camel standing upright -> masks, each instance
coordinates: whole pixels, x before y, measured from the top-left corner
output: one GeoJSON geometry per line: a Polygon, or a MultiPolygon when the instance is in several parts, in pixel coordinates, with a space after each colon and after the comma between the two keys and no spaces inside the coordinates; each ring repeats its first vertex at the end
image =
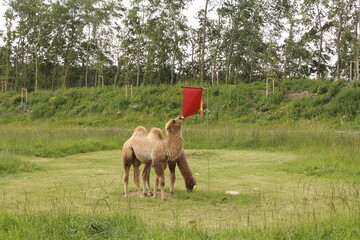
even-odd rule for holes
{"type": "Polygon", "coordinates": [[[162,199],[166,201],[165,189],[164,191],[165,181],[164,171],[168,161],[173,161],[179,157],[183,150],[183,143],[181,129],[181,122],[182,118],[180,116],[175,119],[172,119],[167,122],[165,126],[166,132],[166,138],[164,136],[159,128],[152,128],[149,133],[144,127],[140,126],[136,128],[133,134],[124,144],[122,150],[122,158],[124,170],[123,180],[124,186],[125,198],[128,194],[128,183],[130,167],[133,165],[134,169],[134,179],[137,190],[140,196],[144,196],[146,193],[146,174],[143,174],[143,193],[141,193],[139,179],[140,172],[139,167],[143,162],[148,169],[151,165],[154,167],[156,176],[155,180],[153,197],[157,198],[157,189],[160,182],[162,199]]]}

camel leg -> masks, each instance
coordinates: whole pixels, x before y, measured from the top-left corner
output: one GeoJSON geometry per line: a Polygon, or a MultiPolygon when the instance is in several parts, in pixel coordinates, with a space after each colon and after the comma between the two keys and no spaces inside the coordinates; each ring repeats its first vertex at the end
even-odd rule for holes
{"type": "Polygon", "coordinates": [[[157,161],[158,162],[154,162],[154,167],[156,175],[156,177],[154,189],[154,198],[158,197],[157,196],[157,188],[159,183],[160,183],[162,198],[162,200],[166,200],[165,187],[165,181],[164,172],[166,161],[165,164],[161,162],[157,161]]]}
{"type": "Polygon", "coordinates": [[[142,175],[143,183],[143,192],[145,196],[147,195],[151,196],[152,194],[149,183],[150,179],[151,162],[147,163],[146,163],[144,168],[143,171],[142,175]]]}
{"type": "Polygon", "coordinates": [[[151,163],[150,166],[149,165],[146,179],[147,185],[147,189],[149,193],[149,195],[151,195],[152,197],[153,193],[151,190],[150,181],[150,177],[151,163]]]}
{"type": "Polygon", "coordinates": [[[141,191],[140,187],[140,183],[139,179],[140,173],[139,167],[141,164],[141,162],[137,159],[135,157],[133,165],[134,171],[134,180],[137,190],[138,194],[140,197],[144,197],[143,193],[141,191]]]}
{"type": "Polygon", "coordinates": [[[163,170],[161,175],[160,176],[160,180],[159,178],[160,182],[161,192],[162,196],[162,200],[168,200],[166,199],[165,186],[165,176],[164,172],[167,166],[167,161],[164,161],[163,164],[163,170]]]}
{"type": "Polygon", "coordinates": [[[127,197],[128,195],[128,186],[129,174],[130,166],[124,166],[124,172],[123,177],[122,181],[123,179],[124,189],[124,196],[127,197]]]}
{"type": "Polygon", "coordinates": [[[170,172],[170,194],[174,194],[174,185],[176,178],[175,174],[176,162],[174,161],[168,161],[168,164],[170,172]]]}
{"type": "Polygon", "coordinates": [[[132,151],[129,152],[123,151],[122,156],[124,172],[122,180],[123,180],[124,188],[124,196],[127,197],[128,195],[128,186],[129,174],[130,168],[132,164],[132,151]]]}
{"type": "Polygon", "coordinates": [[[155,181],[153,193],[153,198],[157,198],[157,193],[159,182],[159,178],[156,174],[155,179],[155,181]]]}

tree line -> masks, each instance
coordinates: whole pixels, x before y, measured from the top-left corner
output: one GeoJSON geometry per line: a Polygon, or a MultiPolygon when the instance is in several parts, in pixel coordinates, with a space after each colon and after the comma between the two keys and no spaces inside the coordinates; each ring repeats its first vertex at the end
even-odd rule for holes
{"type": "Polygon", "coordinates": [[[41,89],[54,89],[66,87],[100,87],[107,86],[175,84],[182,81],[194,81],[200,84],[236,84],[240,82],[249,82],[311,77],[350,80],[359,80],[359,40],[360,14],[358,1],[352,0],[203,0],[203,7],[196,15],[197,26],[188,22],[184,11],[194,3],[190,0],[131,0],[126,7],[122,1],[113,0],[8,0],[5,14],[6,28],[1,34],[4,44],[0,48],[0,75],[2,86],[6,84],[9,90],[24,87],[34,90],[41,89]]]}

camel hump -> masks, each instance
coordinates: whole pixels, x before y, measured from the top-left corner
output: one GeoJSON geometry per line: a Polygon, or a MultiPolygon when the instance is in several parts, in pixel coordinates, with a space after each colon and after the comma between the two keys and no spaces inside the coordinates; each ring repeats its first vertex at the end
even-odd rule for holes
{"type": "Polygon", "coordinates": [[[138,126],[134,131],[134,132],[132,136],[144,136],[145,134],[145,137],[148,133],[147,129],[146,128],[142,126],[138,126]]]}
{"type": "Polygon", "coordinates": [[[162,129],[156,128],[152,128],[150,131],[149,136],[151,139],[162,140],[164,139],[164,136],[161,130],[162,129]]]}

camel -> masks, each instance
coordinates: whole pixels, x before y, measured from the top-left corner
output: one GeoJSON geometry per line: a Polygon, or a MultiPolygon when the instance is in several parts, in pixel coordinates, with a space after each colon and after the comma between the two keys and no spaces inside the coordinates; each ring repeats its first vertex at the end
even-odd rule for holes
{"type": "MultiPolygon", "coordinates": [[[[193,176],[192,171],[190,170],[184,150],[183,149],[180,155],[177,159],[168,161],[168,164],[170,172],[170,194],[174,194],[174,184],[176,179],[175,172],[176,165],[178,165],[180,171],[182,175],[185,182],[185,186],[188,192],[191,192],[196,184],[196,180],[193,176]]],[[[143,173],[143,179],[146,179],[146,184],[144,181],[144,185],[146,185],[148,190],[147,189],[147,194],[151,195],[152,193],[150,189],[149,180],[150,182],[150,174],[151,164],[147,164],[144,168],[143,173]]]]}
{"type": "Polygon", "coordinates": [[[196,180],[193,176],[192,172],[189,167],[185,153],[182,151],[180,155],[176,160],[172,161],[168,161],[168,164],[170,172],[170,181],[171,179],[170,188],[170,194],[174,194],[174,184],[176,179],[175,175],[175,171],[176,165],[177,164],[185,182],[185,186],[188,192],[191,192],[196,184],[196,180]]]}
{"type": "Polygon", "coordinates": [[[181,155],[183,148],[183,143],[181,131],[181,122],[183,118],[179,116],[175,119],[171,119],[165,124],[166,134],[166,138],[164,136],[159,128],[153,128],[148,132],[145,127],[140,126],[136,128],[133,134],[124,144],[122,150],[122,158],[124,170],[123,180],[124,186],[125,197],[128,197],[128,186],[129,170],[132,165],[134,168],[134,180],[138,194],[142,197],[146,195],[147,172],[149,172],[150,167],[153,166],[155,170],[155,180],[153,197],[157,198],[157,189],[160,182],[162,200],[166,200],[166,196],[164,188],[165,182],[164,171],[166,168],[168,161],[174,161],[181,155]],[[139,167],[143,162],[147,170],[143,172],[143,192],[140,191],[139,174],[140,174],[139,167]]]}

